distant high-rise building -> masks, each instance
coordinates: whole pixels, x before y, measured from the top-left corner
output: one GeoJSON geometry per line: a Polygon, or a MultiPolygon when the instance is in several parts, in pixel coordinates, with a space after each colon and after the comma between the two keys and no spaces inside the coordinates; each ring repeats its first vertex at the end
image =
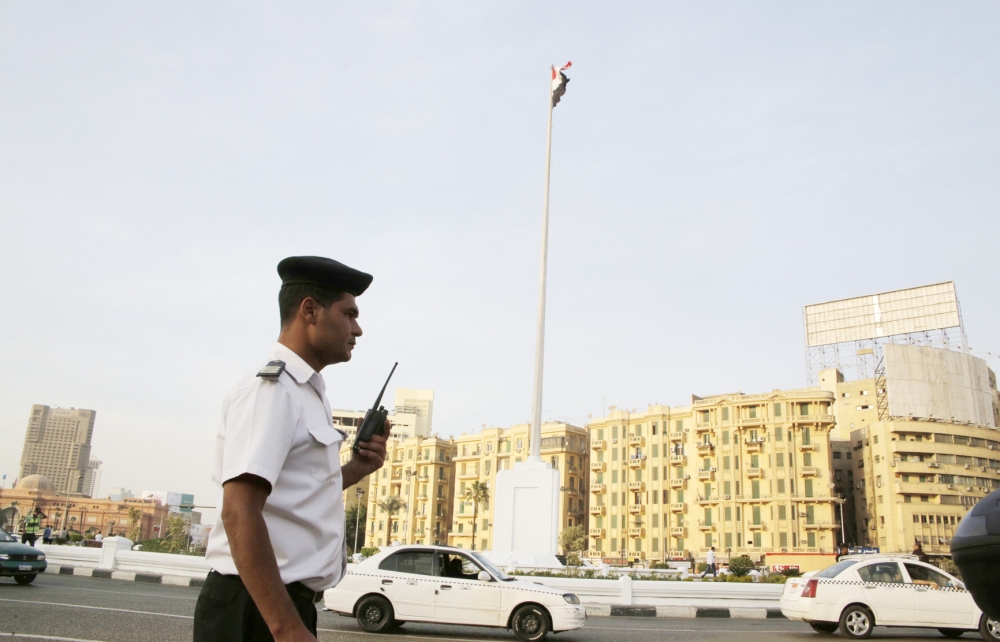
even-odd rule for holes
{"type": "Polygon", "coordinates": [[[115,501],[121,501],[130,498],[134,498],[134,495],[132,491],[119,486],[117,487],[113,487],[108,497],[108,499],[115,501]]]}
{"type": "Polygon", "coordinates": [[[52,481],[56,490],[61,493],[85,494],[85,479],[89,469],[91,442],[96,414],[95,410],[53,408],[37,404],[32,406],[27,428],[19,473],[21,479],[30,475],[40,474],[52,481]]]}
{"type": "Polygon", "coordinates": [[[101,469],[102,461],[91,457],[88,468],[84,476],[83,490],[83,494],[89,497],[97,497],[99,489],[101,477],[101,469]]]}

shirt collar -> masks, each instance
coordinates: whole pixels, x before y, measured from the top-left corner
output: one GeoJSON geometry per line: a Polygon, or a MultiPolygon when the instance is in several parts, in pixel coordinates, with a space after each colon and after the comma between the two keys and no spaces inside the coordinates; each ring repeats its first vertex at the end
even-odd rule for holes
{"type": "Polygon", "coordinates": [[[280,342],[276,342],[270,351],[269,356],[270,360],[280,360],[285,362],[285,370],[297,383],[304,384],[308,382],[315,376],[319,385],[325,389],[323,378],[318,373],[295,352],[280,342]]]}

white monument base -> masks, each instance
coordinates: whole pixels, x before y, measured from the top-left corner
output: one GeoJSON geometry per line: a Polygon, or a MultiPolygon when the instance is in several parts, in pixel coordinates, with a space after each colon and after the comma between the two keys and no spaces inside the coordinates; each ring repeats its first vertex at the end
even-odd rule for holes
{"type": "Polygon", "coordinates": [[[522,569],[555,569],[562,570],[564,566],[553,553],[530,553],[486,551],[481,554],[499,568],[507,570],[522,569]]]}
{"type": "Polygon", "coordinates": [[[549,464],[541,461],[515,462],[513,470],[497,471],[494,493],[493,548],[489,555],[490,559],[502,567],[509,566],[511,561],[518,566],[561,567],[556,557],[559,529],[559,500],[560,474],[549,464]],[[499,559],[507,562],[500,565],[499,559]]]}

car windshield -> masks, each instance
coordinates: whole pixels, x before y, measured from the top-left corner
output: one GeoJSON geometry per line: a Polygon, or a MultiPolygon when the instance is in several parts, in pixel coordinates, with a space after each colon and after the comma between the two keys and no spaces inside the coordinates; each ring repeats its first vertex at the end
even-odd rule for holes
{"type": "Polygon", "coordinates": [[[10,541],[16,542],[17,540],[4,530],[0,528],[0,542],[12,542],[10,541]]]}
{"type": "Polygon", "coordinates": [[[470,552],[475,557],[476,561],[488,570],[489,572],[502,581],[511,581],[515,579],[508,576],[488,560],[480,554],[476,552],[470,552]]]}
{"type": "Polygon", "coordinates": [[[815,574],[813,577],[818,578],[834,578],[846,569],[858,563],[858,560],[843,560],[815,574]]]}

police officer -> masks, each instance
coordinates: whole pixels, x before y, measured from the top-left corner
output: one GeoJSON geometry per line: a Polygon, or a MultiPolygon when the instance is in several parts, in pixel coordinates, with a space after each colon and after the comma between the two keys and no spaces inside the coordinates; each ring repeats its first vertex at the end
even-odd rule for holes
{"type": "Polygon", "coordinates": [[[41,530],[41,520],[47,517],[42,512],[40,507],[35,507],[32,513],[27,516],[22,536],[21,543],[28,543],[32,546],[34,546],[39,533],[41,530]]]}
{"type": "MultiPolygon", "coordinates": [[[[342,490],[379,469],[384,461],[386,436],[375,436],[342,468],[338,452],[346,435],[334,427],[321,370],[328,365],[348,361],[361,331],[356,300],[368,287],[374,277],[324,257],[288,257],[277,265],[282,282],[279,298],[281,330],[264,369],[242,380],[225,399],[216,440],[213,479],[220,518],[210,534],[205,560],[212,569],[197,601],[194,623],[194,642],[253,640],[316,641],[316,607],[324,590],[337,585],[346,570],[345,523],[342,490]]],[[[390,434],[387,420],[383,435],[390,434]]]]}

